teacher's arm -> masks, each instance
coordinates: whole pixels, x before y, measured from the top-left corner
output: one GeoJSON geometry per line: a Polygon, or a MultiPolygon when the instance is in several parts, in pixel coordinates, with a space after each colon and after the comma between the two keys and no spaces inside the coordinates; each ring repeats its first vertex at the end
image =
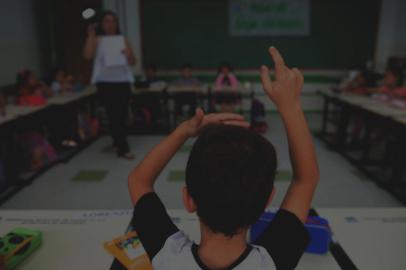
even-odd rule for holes
{"type": "Polygon", "coordinates": [[[83,55],[86,60],[91,60],[94,58],[96,51],[97,45],[98,39],[97,41],[96,30],[96,24],[92,24],[88,26],[88,34],[83,51],[83,55]]]}
{"type": "Polygon", "coordinates": [[[127,59],[128,63],[128,64],[132,66],[136,64],[136,58],[130,43],[126,37],[125,41],[125,45],[126,47],[123,51],[127,59]]]}

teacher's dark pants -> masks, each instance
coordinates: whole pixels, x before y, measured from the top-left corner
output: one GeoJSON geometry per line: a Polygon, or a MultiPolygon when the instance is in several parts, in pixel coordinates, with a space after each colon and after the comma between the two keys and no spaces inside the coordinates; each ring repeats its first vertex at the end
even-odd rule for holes
{"type": "Polygon", "coordinates": [[[109,122],[110,130],[113,140],[113,144],[117,149],[118,155],[124,155],[130,151],[129,146],[127,140],[127,129],[126,122],[127,124],[128,114],[129,102],[131,95],[131,83],[118,83],[102,82],[97,84],[98,97],[100,101],[106,110],[109,122]]]}

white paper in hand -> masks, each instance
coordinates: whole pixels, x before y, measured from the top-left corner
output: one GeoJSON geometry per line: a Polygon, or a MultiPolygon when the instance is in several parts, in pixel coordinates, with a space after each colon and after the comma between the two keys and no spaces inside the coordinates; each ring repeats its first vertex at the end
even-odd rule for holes
{"type": "Polygon", "coordinates": [[[100,39],[100,44],[99,44],[104,61],[105,66],[109,67],[120,66],[124,66],[128,65],[127,59],[123,53],[123,51],[125,48],[125,41],[123,36],[122,36],[116,35],[118,36],[105,36],[100,39]]]}

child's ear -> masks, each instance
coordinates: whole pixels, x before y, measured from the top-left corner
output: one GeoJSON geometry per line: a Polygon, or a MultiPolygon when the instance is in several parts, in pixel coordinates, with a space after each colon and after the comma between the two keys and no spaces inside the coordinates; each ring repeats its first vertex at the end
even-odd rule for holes
{"type": "Polygon", "coordinates": [[[185,187],[183,187],[183,201],[185,208],[186,209],[188,213],[193,213],[197,210],[196,205],[192,198],[188,192],[187,188],[185,187]]]}
{"type": "Polygon", "coordinates": [[[266,208],[267,208],[271,205],[271,201],[272,202],[276,192],[276,190],[275,186],[274,186],[270,195],[268,199],[268,200],[266,208]]]}

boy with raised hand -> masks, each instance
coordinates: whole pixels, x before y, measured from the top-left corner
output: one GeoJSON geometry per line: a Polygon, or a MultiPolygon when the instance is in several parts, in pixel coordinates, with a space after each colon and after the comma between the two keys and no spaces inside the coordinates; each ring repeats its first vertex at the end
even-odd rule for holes
{"type": "Polygon", "coordinates": [[[248,244],[246,240],[249,227],[256,222],[272,200],[274,192],[273,183],[276,171],[276,153],[271,143],[261,136],[247,129],[248,125],[241,116],[233,114],[217,114],[205,115],[199,108],[192,119],[183,123],[161,143],[155,147],[131,173],[129,177],[129,188],[134,207],[133,225],[155,269],[294,269],[309,242],[309,236],[304,226],[319,177],[318,167],[312,139],[300,102],[300,92],[303,85],[303,77],[299,70],[288,68],[278,51],[272,47],[270,53],[275,64],[276,81],[271,82],[268,67],[261,67],[261,79],[266,92],[278,108],[287,132],[290,154],[294,173],[292,182],[280,208],[274,219],[262,235],[253,244],[248,244]],[[183,191],[184,206],[189,213],[196,212],[200,220],[201,240],[199,245],[194,243],[173,224],[164,206],[154,191],[154,182],[164,167],[187,139],[198,136],[190,155],[186,170],[186,186],[183,191]]]}

